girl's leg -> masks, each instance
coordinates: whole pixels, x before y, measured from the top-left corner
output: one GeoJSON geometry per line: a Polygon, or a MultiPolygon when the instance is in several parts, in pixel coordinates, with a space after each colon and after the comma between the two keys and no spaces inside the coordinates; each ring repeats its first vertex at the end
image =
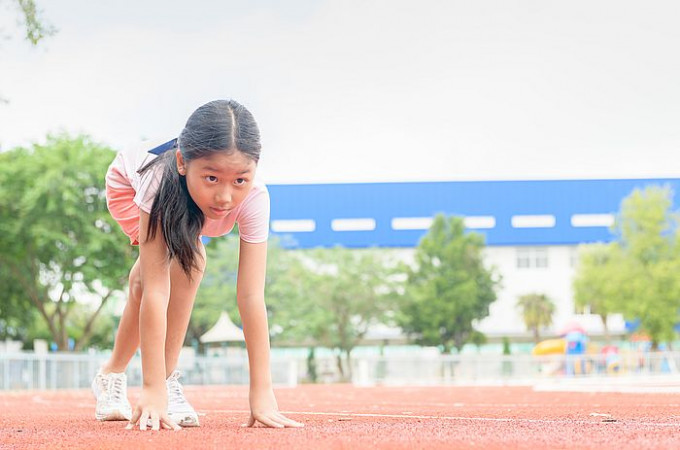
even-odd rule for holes
{"type": "Polygon", "coordinates": [[[194,270],[192,280],[188,278],[176,261],[172,261],[170,265],[171,290],[167,314],[167,328],[165,346],[166,378],[176,369],[179,356],[186,334],[196,294],[204,273],[206,256],[204,246],[199,241],[200,256],[198,263],[201,270],[194,270]]]}
{"type": "Polygon", "coordinates": [[[102,368],[102,373],[106,374],[112,372],[118,373],[125,372],[127,366],[139,346],[140,341],[139,326],[139,315],[142,293],[142,288],[139,257],[130,271],[129,280],[129,292],[128,299],[123,312],[116,335],[112,354],[109,360],[102,368]]]}

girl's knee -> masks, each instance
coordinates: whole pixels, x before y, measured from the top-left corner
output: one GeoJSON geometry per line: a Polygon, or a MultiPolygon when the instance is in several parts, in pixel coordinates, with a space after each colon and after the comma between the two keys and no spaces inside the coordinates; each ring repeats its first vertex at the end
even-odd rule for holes
{"type": "Polygon", "coordinates": [[[129,302],[132,302],[136,304],[140,304],[142,295],[143,288],[140,270],[137,264],[130,273],[129,278],[129,302]]]}

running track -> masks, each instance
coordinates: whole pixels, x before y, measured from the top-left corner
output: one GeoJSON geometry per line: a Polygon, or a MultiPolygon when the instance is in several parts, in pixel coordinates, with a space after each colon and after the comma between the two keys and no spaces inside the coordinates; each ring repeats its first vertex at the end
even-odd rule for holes
{"type": "MultiPolygon", "coordinates": [[[[537,392],[527,387],[357,387],[348,385],[305,385],[295,388],[276,389],[280,409],[307,426],[301,429],[241,428],[248,415],[247,387],[237,386],[185,387],[185,393],[201,415],[202,427],[178,431],[145,432],[124,430],[125,422],[98,422],[93,418],[94,400],[89,390],[0,392],[0,449],[139,449],[143,448],[182,449],[416,449],[443,448],[524,449],[551,448],[606,449],[680,448],[680,393],[661,393],[643,394],[550,392],[537,392]]],[[[140,390],[132,388],[129,397],[134,404],[140,390]]]]}

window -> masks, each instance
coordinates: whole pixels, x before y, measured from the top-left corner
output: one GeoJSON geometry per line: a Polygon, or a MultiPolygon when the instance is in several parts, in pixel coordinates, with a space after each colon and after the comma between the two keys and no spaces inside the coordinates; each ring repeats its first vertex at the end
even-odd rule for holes
{"type": "Polygon", "coordinates": [[[531,257],[531,253],[529,249],[525,248],[517,248],[517,268],[527,268],[531,267],[531,263],[530,259],[531,257]]]}
{"type": "Polygon", "coordinates": [[[578,264],[579,258],[578,247],[573,247],[571,248],[570,249],[570,267],[574,268],[578,264]]]}
{"type": "Polygon", "coordinates": [[[524,269],[533,268],[544,269],[549,267],[548,248],[518,247],[516,254],[516,264],[518,269],[524,269]]]}
{"type": "Polygon", "coordinates": [[[548,268],[548,253],[546,248],[535,248],[534,251],[534,257],[535,267],[540,268],[548,268]]]}

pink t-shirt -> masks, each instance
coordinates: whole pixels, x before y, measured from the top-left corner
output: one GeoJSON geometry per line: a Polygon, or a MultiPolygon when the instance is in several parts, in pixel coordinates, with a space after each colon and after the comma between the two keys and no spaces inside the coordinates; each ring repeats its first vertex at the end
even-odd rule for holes
{"type": "MultiPolygon", "coordinates": [[[[109,167],[106,177],[107,188],[107,200],[112,214],[131,238],[138,237],[139,209],[150,213],[159,185],[163,167],[157,166],[143,175],[136,172],[158,156],[147,152],[165,142],[161,141],[146,141],[127,147],[119,152],[109,167]],[[119,206],[123,197],[131,197],[137,208],[119,206]],[[136,224],[136,229],[131,229],[136,224]]],[[[201,234],[210,237],[223,236],[231,231],[236,222],[239,226],[240,239],[250,243],[258,243],[266,241],[268,237],[270,213],[270,199],[266,185],[256,177],[251,190],[241,204],[224,217],[218,220],[206,218],[201,234]]]]}

